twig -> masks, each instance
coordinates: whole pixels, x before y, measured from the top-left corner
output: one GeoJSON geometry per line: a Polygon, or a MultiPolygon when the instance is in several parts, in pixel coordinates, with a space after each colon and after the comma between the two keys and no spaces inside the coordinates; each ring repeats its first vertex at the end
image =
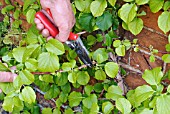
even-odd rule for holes
{"type": "MultiPolygon", "coordinates": [[[[124,81],[121,75],[120,70],[119,72],[116,77],[116,78],[118,82],[118,86],[122,89],[123,93],[124,96],[127,92],[127,88],[124,83],[124,81]]],[[[109,56],[112,60],[113,61],[117,63],[118,65],[118,62],[116,60],[115,54],[114,56],[113,53],[112,54],[110,51],[109,56]]]]}
{"type": "Polygon", "coordinates": [[[145,29],[152,32],[156,33],[165,37],[168,38],[168,36],[164,34],[153,29],[148,27],[144,26],[144,30],[145,29]]]}
{"type": "MultiPolygon", "coordinates": [[[[144,50],[140,49],[140,52],[145,54],[148,55],[153,55],[151,53],[144,50]]],[[[155,57],[156,58],[160,60],[162,60],[162,58],[156,55],[154,55],[155,57]]]]}
{"type": "Polygon", "coordinates": [[[122,62],[119,62],[119,65],[124,68],[134,72],[136,72],[140,74],[143,74],[142,71],[141,71],[138,69],[133,68],[133,67],[122,62]]]}
{"type": "Polygon", "coordinates": [[[167,73],[166,72],[166,67],[167,65],[164,61],[163,68],[163,74],[167,73]]]}
{"type": "MultiPolygon", "coordinates": [[[[32,74],[37,75],[49,74],[53,74],[50,72],[31,72],[32,74]]],[[[89,66],[85,65],[82,65],[82,66],[72,69],[72,70],[76,69],[80,70],[89,66]]],[[[67,72],[69,71],[59,70],[54,72],[56,73],[60,72],[58,73],[67,72]]],[[[93,65],[97,64],[95,63],[97,62],[93,62],[93,65]]]]}

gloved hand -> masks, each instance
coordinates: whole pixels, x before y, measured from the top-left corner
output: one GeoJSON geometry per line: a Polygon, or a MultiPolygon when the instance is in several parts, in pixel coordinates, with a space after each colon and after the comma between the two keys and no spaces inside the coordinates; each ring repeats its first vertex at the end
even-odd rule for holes
{"type": "MultiPolygon", "coordinates": [[[[70,31],[74,25],[75,24],[75,20],[74,13],[73,13],[71,5],[70,0],[40,0],[40,2],[42,6],[42,7],[45,11],[48,7],[50,9],[53,19],[53,23],[54,23],[57,28],[58,26],[59,33],[55,38],[62,42],[64,42],[68,40],[69,35],[70,31]]],[[[37,25],[37,29],[41,31],[42,31],[42,35],[45,37],[50,38],[50,35],[48,30],[46,29],[44,29],[44,25],[41,23],[39,19],[35,18],[35,22],[37,25]]]]}

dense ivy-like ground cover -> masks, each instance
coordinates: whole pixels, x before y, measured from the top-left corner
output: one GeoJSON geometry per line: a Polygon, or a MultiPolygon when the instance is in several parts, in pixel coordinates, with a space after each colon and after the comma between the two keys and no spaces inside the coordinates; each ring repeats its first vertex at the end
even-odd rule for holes
{"type": "Polygon", "coordinates": [[[159,28],[163,31],[160,35],[165,35],[168,40],[169,38],[166,33],[170,31],[170,14],[169,10],[170,6],[170,1],[158,0],[124,0],[120,1],[114,0],[73,0],[72,3],[73,10],[76,18],[76,24],[72,31],[81,34],[84,43],[90,53],[89,55],[93,61],[95,67],[89,68],[83,64],[77,57],[76,53],[65,45],[56,40],[52,39],[47,42],[37,30],[33,21],[35,13],[41,9],[39,0],[24,0],[24,2],[18,0],[14,1],[10,0],[4,0],[2,3],[4,6],[1,12],[4,16],[3,22],[0,22],[0,43],[1,41],[0,50],[0,71],[6,71],[18,74],[18,76],[13,83],[0,83],[0,87],[4,93],[0,93],[0,98],[3,102],[2,108],[6,111],[18,114],[19,113],[27,114],[38,113],[58,114],[62,113],[67,114],[77,113],[90,114],[107,113],[105,114],[120,113],[127,114],[131,113],[138,114],[168,114],[170,111],[169,104],[170,96],[170,86],[162,80],[170,78],[169,70],[165,70],[164,66],[170,61],[169,44],[165,45],[166,50],[160,58],[157,54],[161,51],[151,46],[149,47],[149,52],[147,52],[141,49],[137,39],[128,39],[125,37],[121,37],[121,26],[125,31],[130,31],[133,35],[137,35],[143,30],[144,26],[142,17],[148,14],[140,7],[146,6],[154,13],[162,10],[157,21],[159,28]],[[142,52],[150,53],[149,54],[149,62],[156,62],[158,57],[165,65],[153,68],[147,69],[143,72],[140,70],[122,63],[122,60],[127,53],[127,51],[142,52]],[[140,74],[147,84],[138,87],[130,91],[124,83],[124,79],[128,74],[127,69],[140,74]],[[25,28],[25,18],[31,26],[25,28]],[[50,105],[42,106],[42,101],[49,103],[50,105]],[[11,66],[16,66],[16,70],[10,70],[11,66]],[[39,100],[43,97],[50,101],[39,100]],[[9,66],[7,67],[2,63],[5,63],[9,66]]]}

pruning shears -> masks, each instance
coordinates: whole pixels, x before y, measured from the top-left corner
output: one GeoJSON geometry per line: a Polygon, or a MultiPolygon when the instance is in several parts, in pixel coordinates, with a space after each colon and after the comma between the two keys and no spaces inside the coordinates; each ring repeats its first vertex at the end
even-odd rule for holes
{"type": "MultiPolygon", "coordinates": [[[[75,33],[70,32],[68,40],[65,42],[64,43],[68,45],[72,50],[76,50],[75,51],[82,62],[89,67],[92,67],[93,66],[92,62],[89,57],[88,54],[88,52],[81,39],[78,34],[73,34],[75,33]]],[[[45,28],[49,30],[51,36],[55,37],[59,32],[59,30],[57,28],[49,19],[42,11],[38,11],[35,15],[35,17],[39,19],[44,26],[45,28]]],[[[49,9],[47,9],[46,12],[52,17],[51,13],[49,9]]]]}

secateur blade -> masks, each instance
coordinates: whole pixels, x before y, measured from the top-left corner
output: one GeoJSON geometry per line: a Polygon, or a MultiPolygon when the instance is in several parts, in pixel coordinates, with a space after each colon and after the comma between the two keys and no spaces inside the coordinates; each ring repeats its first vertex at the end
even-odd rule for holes
{"type": "Polygon", "coordinates": [[[87,50],[81,40],[80,37],[76,40],[74,41],[68,41],[64,42],[72,49],[75,50],[75,51],[82,62],[89,67],[92,67],[93,66],[92,62],[89,57],[88,54],[89,54],[87,50]]]}

